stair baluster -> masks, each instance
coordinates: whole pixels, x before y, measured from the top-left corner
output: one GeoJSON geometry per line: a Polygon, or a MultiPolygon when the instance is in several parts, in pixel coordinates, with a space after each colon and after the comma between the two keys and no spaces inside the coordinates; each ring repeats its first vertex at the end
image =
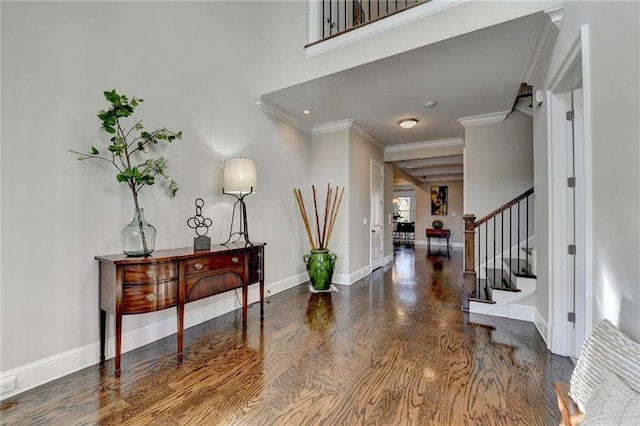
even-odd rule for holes
{"type": "Polygon", "coordinates": [[[511,291],[519,291],[514,284],[517,276],[525,276],[532,277],[530,269],[530,249],[529,245],[530,231],[529,223],[530,219],[530,207],[529,198],[533,196],[533,187],[476,222],[474,214],[464,214],[465,256],[463,279],[465,293],[462,307],[466,312],[469,308],[469,300],[481,301],[493,304],[491,293],[492,288],[511,291]],[[504,247],[507,239],[505,227],[505,213],[508,209],[508,227],[508,248],[504,247]],[[525,265],[523,268],[520,253],[521,248],[525,250],[525,265]],[[490,243],[492,244],[492,258],[489,257],[490,243]],[[499,214],[501,223],[500,227],[496,226],[499,214]],[[505,271],[503,266],[508,263],[509,271],[505,271]],[[492,236],[489,232],[489,226],[493,227],[492,236]],[[518,216],[514,224],[513,213],[518,216]],[[475,250],[476,242],[477,233],[477,253],[475,250]],[[517,253],[514,257],[513,250],[517,253]],[[521,235],[524,229],[525,235],[521,235]],[[515,235],[516,241],[512,241],[515,235]]]}

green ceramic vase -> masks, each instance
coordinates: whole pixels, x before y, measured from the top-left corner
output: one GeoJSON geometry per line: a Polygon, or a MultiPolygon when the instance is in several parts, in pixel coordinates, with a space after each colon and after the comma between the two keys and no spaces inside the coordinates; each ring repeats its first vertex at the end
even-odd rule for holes
{"type": "Polygon", "coordinates": [[[303,256],[312,286],[315,290],[322,291],[326,291],[330,289],[335,263],[337,259],[337,255],[330,253],[328,249],[324,249],[320,250],[311,250],[311,253],[303,256]]]}

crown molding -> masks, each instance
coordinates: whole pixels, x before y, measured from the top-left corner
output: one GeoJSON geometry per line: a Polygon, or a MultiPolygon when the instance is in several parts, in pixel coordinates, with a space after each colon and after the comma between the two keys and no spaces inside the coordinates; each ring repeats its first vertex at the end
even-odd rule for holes
{"type": "Polygon", "coordinates": [[[502,111],[498,112],[478,115],[475,116],[463,117],[457,120],[459,124],[465,127],[471,127],[480,125],[493,124],[502,122],[506,118],[510,111],[502,111]]]}
{"type": "Polygon", "coordinates": [[[311,133],[313,136],[318,135],[340,131],[344,131],[350,129],[354,123],[354,119],[346,119],[333,122],[326,123],[314,126],[313,127],[311,133]]]}
{"type": "Polygon", "coordinates": [[[362,136],[369,141],[369,143],[379,149],[384,153],[384,152],[386,148],[380,141],[369,133],[362,127],[357,123],[355,121],[352,126],[352,128],[355,132],[360,134],[362,136]]]}
{"type": "Polygon", "coordinates": [[[560,7],[545,12],[549,15],[551,19],[545,19],[537,36],[536,43],[532,54],[528,64],[523,78],[523,82],[532,83],[543,71],[545,63],[552,49],[559,32],[559,26],[557,21],[554,21],[553,15],[560,12],[560,21],[562,14],[562,8],[560,7]]]}
{"type": "Polygon", "coordinates": [[[563,17],[563,6],[559,6],[554,8],[543,11],[550,17],[552,23],[559,29],[561,28],[562,21],[563,17]]]}
{"type": "Polygon", "coordinates": [[[294,118],[290,115],[284,110],[275,104],[262,97],[260,97],[255,99],[256,105],[258,105],[263,112],[286,123],[291,125],[301,131],[307,134],[312,135],[313,129],[309,126],[302,122],[294,118]]]}
{"type": "Polygon", "coordinates": [[[464,146],[464,142],[461,138],[455,137],[457,138],[442,139],[438,140],[428,141],[398,145],[390,146],[385,148],[385,153],[402,152],[420,150],[425,149],[429,149],[451,147],[464,146]]]}

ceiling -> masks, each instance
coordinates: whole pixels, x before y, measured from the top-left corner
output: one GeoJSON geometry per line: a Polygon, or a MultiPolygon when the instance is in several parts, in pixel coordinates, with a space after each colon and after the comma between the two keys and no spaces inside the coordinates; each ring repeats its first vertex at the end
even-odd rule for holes
{"type": "Polygon", "coordinates": [[[407,153],[406,157],[395,155],[392,161],[417,182],[462,179],[462,148],[460,119],[511,111],[535,50],[537,41],[546,18],[545,13],[537,13],[369,63],[266,94],[262,98],[278,107],[295,120],[311,128],[345,120],[352,120],[386,149],[385,154],[394,151],[407,153]],[[417,159],[412,147],[423,148],[457,142],[459,149],[444,154],[435,149],[433,156],[423,149],[417,159]],[[398,124],[403,118],[416,118],[419,124],[411,129],[403,129],[398,124]],[[435,101],[435,106],[429,108],[424,104],[435,101]]]}

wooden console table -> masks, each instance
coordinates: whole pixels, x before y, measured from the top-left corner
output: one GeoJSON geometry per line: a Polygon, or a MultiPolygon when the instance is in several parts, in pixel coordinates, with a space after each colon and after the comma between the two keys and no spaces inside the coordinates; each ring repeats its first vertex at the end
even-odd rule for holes
{"type": "Polygon", "coordinates": [[[260,282],[260,314],[262,320],[264,313],[264,243],[255,243],[251,245],[233,243],[225,245],[213,245],[210,250],[196,250],[188,248],[155,251],[148,257],[129,257],[123,254],[94,257],[99,263],[100,352],[100,364],[105,364],[106,320],[106,312],[113,313],[115,320],[115,376],[120,378],[122,315],[146,313],[176,307],[177,311],[177,358],[180,363],[183,357],[184,310],[186,303],[235,289],[242,288],[242,301],[243,331],[247,326],[248,292],[249,284],[260,282]]]}
{"type": "Polygon", "coordinates": [[[447,241],[446,245],[447,247],[447,256],[450,257],[449,247],[450,231],[449,229],[434,229],[426,228],[426,234],[428,246],[428,253],[430,254],[431,250],[430,249],[430,238],[436,238],[440,239],[445,237],[447,241]]]}

